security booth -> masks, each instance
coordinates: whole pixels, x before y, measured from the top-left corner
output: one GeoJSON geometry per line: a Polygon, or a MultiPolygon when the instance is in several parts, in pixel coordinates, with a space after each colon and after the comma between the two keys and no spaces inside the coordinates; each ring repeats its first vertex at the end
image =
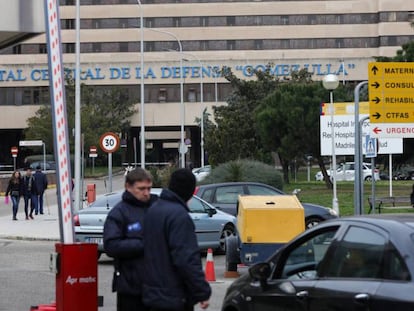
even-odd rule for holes
{"type": "Polygon", "coordinates": [[[239,196],[237,222],[238,237],[233,236],[226,239],[226,268],[230,271],[236,271],[238,262],[249,265],[266,260],[279,248],[296,236],[305,230],[305,220],[303,207],[295,195],[278,195],[274,196],[239,196]]]}

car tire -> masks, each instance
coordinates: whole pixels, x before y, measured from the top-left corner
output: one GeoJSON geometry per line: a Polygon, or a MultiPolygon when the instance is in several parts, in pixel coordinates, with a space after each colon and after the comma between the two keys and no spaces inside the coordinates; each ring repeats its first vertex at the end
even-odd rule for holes
{"type": "Polygon", "coordinates": [[[313,216],[311,216],[305,219],[305,227],[306,229],[310,229],[316,226],[323,221],[321,218],[313,216]]]}
{"type": "Polygon", "coordinates": [[[237,236],[234,235],[226,237],[226,248],[225,265],[226,271],[237,271],[237,266],[240,262],[239,241],[237,236]]]}
{"type": "Polygon", "coordinates": [[[227,247],[226,244],[226,238],[235,235],[235,230],[233,226],[231,225],[225,225],[221,233],[220,240],[220,245],[218,249],[217,248],[218,253],[223,254],[227,253],[226,252],[227,247]]]}
{"type": "Polygon", "coordinates": [[[367,181],[372,181],[372,176],[366,176],[364,180],[367,181]]]}

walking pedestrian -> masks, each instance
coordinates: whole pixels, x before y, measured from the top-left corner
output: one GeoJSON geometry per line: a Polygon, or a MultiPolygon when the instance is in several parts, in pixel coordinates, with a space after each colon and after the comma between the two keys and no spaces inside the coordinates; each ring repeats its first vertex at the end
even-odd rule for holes
{"type": "Polygon", "coordinates": [[[33,219],[34,203],[35,202],[37,202],[37,197],[36,199],[37,194],[35,181],[30,167],[29,166],[26,170],[26,174],[23,178],[23,191],[24,205],[25,217],[26,215],[26,220],[33,219]],[[30,207],[30,214],[29,211],[29,205],[30,207]]]}
{"type": "Polygon", "coordinates": [[[12,203],[12,211],[13,215],[12,218],[13,220],[17,220],[17,214],[19,205],[20,197],[23,193],[23,184],[20,172],[18,171],[14,171],[9,181],[5,196],[8,197],[9,193],[12,203]]]}
{"type": "Polygon", "coordinates": [[[159,199],[149,210],[146,216],[144,226],[144,234],[145,240],[144,249],[146,276],[144,280],[143,295],[143,302],[150,307],[152,311],[192,311],[195,304],[199,303],[202,309],[206,309],[209,305],[211,290],[203,272],[199,249],[195,232],[195,226],[189,214],[187,203],[191,198],[195,190],[196,180],[191,171],[187,169],[179,169],[172,173],[168,188],[162,191],[159,199]]]}
{"type": "Polygon", "coordinates": [[[157,200],[157,196],[151,194],[152,180],[150,173],[143,169],[138,168],[129,172],[126,176],[125,187],[125,191],[122,196],[122,201],[112,208],[107,217],[104,226],[104,248],[107,255],[114,258],[114,274],[112,286],[113,291],[117,291],[117,311],[141,311],[150,310],[142,303],[142,283],[146,275],[144,264],[144,244],[143,232],[144,218],[153,203],[157,200]]]}
{"type": "Polygon", "coordinates": [[[47,188],[48,184],[47,176],[41,171],[41,167],[37,165],[36,170],[36,171],[34,175],[35,186],[36,190],[36,197],[34,201],[33,200],[35,215],[39,215],[37,213],[44,214],[43,209],[43,199],[44,193],[47,188]]]}

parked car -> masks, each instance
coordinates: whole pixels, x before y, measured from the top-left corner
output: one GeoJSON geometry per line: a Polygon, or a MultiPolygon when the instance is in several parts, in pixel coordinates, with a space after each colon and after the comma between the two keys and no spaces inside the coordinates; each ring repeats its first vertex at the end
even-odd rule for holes
{"type": "MultiPolygon", "coordinates": [[[[210,248],[217,249],[223,253],[225,250],[225,237],[231,235],[235,234],[236,219],[233,216],[217,210],[212,206],[200,198],[194,196],[189,202],[190,215],[193,220],[195,225],[198,242],[200,249],[205,249],[210,248]]],[[[106,218],[111,208],[121,201],[122,192],[108,193],[99,198],[87,208],[81,210],[74,216],[75,234],[76,241],[85,242],[97,243],[99,253],[104,253],[103,242],[103,226],[106,218]]],[[[151,192],[154,194],[159,195],[162,190],[154,188],[151,192]]]]}
{"type": "Polygon", "coordinates": [[[228,288],[221,311],[306,310],[310,311],[331,310],[343,311],[362,310],[394,310],[403,311],[414,310],[414,238],[414,215],[386,215],[343,218],[326,222],[310,230],[306,231],[280,249],[267,261],[252,266],[247,273],[237,280],[228,288]]]}
{"type": "Polygon", "coordinates": [[[47,161],[44,163],[43,161],[35,161],[37,162],[33,162],[30,164],[30,168],[33,170],[37,169],[37,167],[40,167],[41,169],[42,170],[56,170],[56,163],[53,161],[47,161]],[[45,169],[45,165],[46,163],[46,169],[45,169]]]}
{"type": "Polygon", "coordinates": [[[196,178],[197,182],[199,182],[203,180],[209,175],[211,171],[211,166],[209,165],[204,166],[199,168],[194,168],[192,171],[196,178]]]}
{"type": "MultiPolygon", "coordinates": [[[[252,182],[231,182],[227,183],[223,183],[202,185],[196,187],[195,194],[218,209],[235,216],[237,215],[237,204],[239,195],[286,195],[283,191],[265,184],[252,182]]],[[[336,212],[331,209],[314,204],[306,203],[302,203],[305,210],[305,224],[306,228],[310,228],[325,220],[337,217],[336,212]]]]}
{"type": "MultiPolygon", "coordinates": [[[[337,181],[355,181],[355,162],[347,162],[337,166],[336,177],[337,181]]],[[[366,181],[372,181],[372,174],[371,163],[363,163],[363,179],[366,181]]],[[[315,181],[324,181],[322,171],[318,171],[315,176],[315,181]]],[[[374,171],[374,177],[376,181],[380,180],[380,172],[377,168],[374,171]]],[[[326,170],[329,177],[331,174],[331,170],[326,170]]]]}

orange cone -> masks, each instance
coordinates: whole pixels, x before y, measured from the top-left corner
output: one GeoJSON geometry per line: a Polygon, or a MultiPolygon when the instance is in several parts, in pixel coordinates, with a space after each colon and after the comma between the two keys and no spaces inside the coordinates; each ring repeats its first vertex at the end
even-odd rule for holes
{"type": "Polygon", "coordinates": [[[207,281],[210,282],[214,282],[216,281],[214,264],[213,253],[212,249],[210,248],[209,247],[207,254],[206,261],[205,276],[207,281]]]}

